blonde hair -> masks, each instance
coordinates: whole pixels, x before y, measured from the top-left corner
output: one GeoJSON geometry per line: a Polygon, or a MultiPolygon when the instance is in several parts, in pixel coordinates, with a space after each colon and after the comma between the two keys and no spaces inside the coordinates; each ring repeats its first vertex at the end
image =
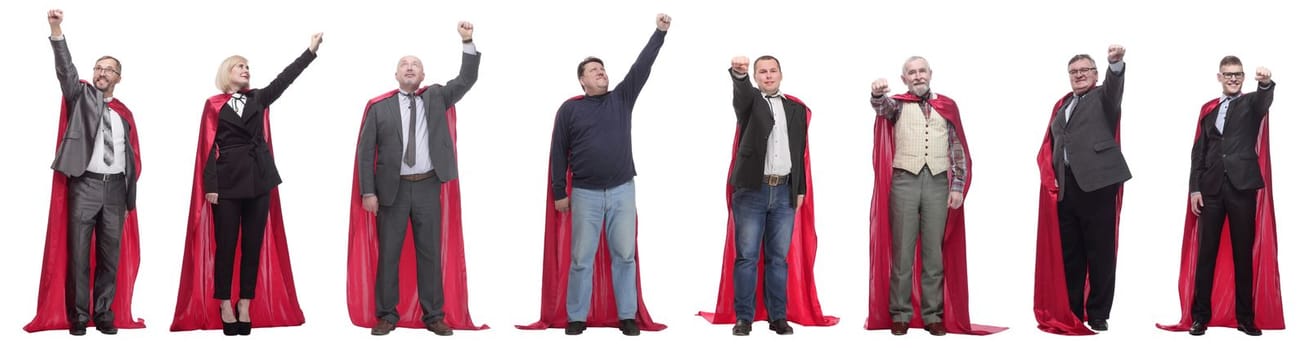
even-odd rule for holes
{"type": "Polygon", "coordinates": [[[226,93],[231,83],[230,76],[230,72],[233,67],[240,63],[246,63],[248,66],[248,60],[242,56],[238,55],[234,55],[227,58],[221,63],[216,75],[215,81],[215,85],[221,92],[226,93]]]}

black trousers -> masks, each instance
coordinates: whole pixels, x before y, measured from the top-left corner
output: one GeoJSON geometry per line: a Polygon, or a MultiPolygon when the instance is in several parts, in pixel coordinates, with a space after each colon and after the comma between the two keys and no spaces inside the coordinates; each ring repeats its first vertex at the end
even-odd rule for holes
{"type": "Polygon", "coordinates": [[[430,323],[444,318],[444,298],[442,268],[441,215],[441,183],[433,176],[419,181],[402,180],[393,203],[388,206],[380,206],[378,214],[378,257],[375,287],[376,317],[398,323],[399,317],[396,308],[399,297],[399,262],[407,227],[412,225],[414,251],[416,263],[418,298],[424,313],[423,323],[430,323]]]}
{"type": "Polygon", "coordinates": [[[1081,190],[1071,169],[1067,167],[1063,186],[1064,198],[1058,204],[1059,224],[1069,304],[1074,315],[1083,320],[1105,320],[1109,318],[1114,296],[1116,259],[1116,229],[1117,221],[1116,202],[1121,183],[1088,192],[1081,190]],[[1086,297],[1087,272],[1089,284],[1089,297],[1086,297]]]}
{"type": "Polygon", "coordinates": [[[127,209],[125,178],[121,174],[108,176],[87,172],[81,177],[69,178],[67,197],[68,220],[67,225],[67,276],[65,288],[65,302],[69,323],[84,324],[93,319],[96,324],[112,325],[114,314],[111,308],[115,295],[116,277],[120,252],[120,242],[127,209]],[[94,301],[91,300],[90,258],[93,234],[95,249],[94,301]]]}
{"type": "Polygon", "coordinates": [[[254,299],[259,263],[269,209],[269,194],[265,193],[256,197],[225,199],[220,196],[217,204],[213,206],[216,248],[214,266],[214,299],[230,300],[235,256],[238,243],[241,250],[239,298],[244,299],[254,299]]]}
{"type": "Polygon", "coordinates": [[[1255,234],[1256,190],[1239,191],[1228,181],[1223,181],[1223,185],[1219,193],[1212,195],[1204,194],[1199,223],[1199,249],[1194,280],[1195,284],[1193,301],[1191,307],[1192,318],[1196,321],[1205,322],[1211,320],[1211,299],[1214,277],[1214,271],[1224,222],[1229,225],[1231,253],[1233,259],[1236,299],[1236,316],[1239,321],[1253,321],[1252,268],[1252,259],[1255,234]]]}

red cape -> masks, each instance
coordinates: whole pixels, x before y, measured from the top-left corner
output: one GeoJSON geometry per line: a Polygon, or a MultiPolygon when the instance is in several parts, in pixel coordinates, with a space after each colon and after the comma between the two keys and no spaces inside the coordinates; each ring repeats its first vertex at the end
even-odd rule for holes
{"type": "MultiPolygon", "coordinates": [[[[1265,115],[1261,124],[1258,142],[1258,161],[1265,186],[1257,191],[1256,197],[1255,234],[1253,258],[1253,281],[1255,324],[1264,329],[1280,330],[1285,328],[1281,298],[1277,252],[1277,236],[1272,191],[1272,175],[1268,131],[1268,119],[1265,115]]],[[[1182,315],[1179,323],[1172,325],[1155,324],[1158,328],[1173,331],[1187,331],[1193,320],[1190,313],[1193,296],[1200,233],[1197,216],[1190,211],[1187,200],[1178,288],[1182,315]]],[[[1231,256],[1228,228],[1223,226],[1213,278],[1212,313],[1209,326],[1236,327],[1233,261],[1231,256]]],[[[1196,142],[1202,135],[1202,119],[1219,105],[1219,99],[1213,99],[1202,107],[1196,132],[1196,142]]]]}
{"type": "MultiPolygon", "coordinates": [[[[204,200],[203,173],[218,125],[219,111],[230,98],[230,94],[220,94],[209,98],[204,105],[195,162],[187,230],[176,308],[171,331],[220,329],[222,326],[217,299],[213,298],[214,228],[211,205],[204,200]]],[[[296,295],[289,254],[287,249],[278,189],[274,187],[269,195],[269,212],[261,255],[256,294],[249,307],[253,327],[297,326],[305,322],[296,295]]],[[[264,109],[264,136],[271,153],[273,149],[268,110],[264,109]]],[[[237,248],[233,271],[240,271],[241,251],[237,248]]],[[[239,278],[233,278],[232,299],[237,299],[239,278]]]]}
{"type": "MultiPolygon", "coordinates": [[[[354,163],[350,211],[348,258],[347,269],[347,303],[351,320],[356,326],[370,328],[376,324],[375,284],[378,252],[376,216],[362,208],[357,161],[354,163]]],[[[442,184],[440,199],[441,205],[441,263],[443,280],[445,321],[452,329],[469,330],[488,329],[486,325],[477,325],[471,320],[467,303],[466,275],[461,217],[461,199],[459,180],[455,179],[442,184]]],[[[400,299],[397,308],[400,318],[397,327],[424,328],[423,315],[417,296],[416,265],[412,243],[412,231],[411,226],[406,232],[399,264],[400,299]]],[[[457,160],[456,110],[451,106],[445,111],[457,160]]],[[[364,120],[372,105],[396,94],[399,90],[392,90],[369,101],[364,113],[364,120]]],[[[421,94],[425,87],[417,92],[421,94]]]]}
{"type": "MultiPolygon", "coordinates": [[[[560,212],[555,210],[554,201],[549,190],[548,170],[547,179],[545,207],[545,221],[540,320],[527,325],[516,325],[517,329],[536,330],[566,327],[568,321],[567,310],[567,289],[571,255],[571,212],[560,212]]],[[[617,327],[619,322],[615,298],[613,291],[610,264],[611,259],[608,251],[605,233],[600,231],[598,249],[594,261],[591,303],[589,314],[586,321],[588,327],[617,327]]],[[[637,242],[636,265],[637,315],[635,320],[639,329],[649,331],[659,331],[667,328],[665,324],[656,323],[651,319],[643,301],[640,273],[639,251],[637,242]]],[[[572,190],[572,173],[568,170],[566,190],[570,197],[572,190]]],[[[575,96],[569,100],[579,99],[583,96],[575,96]]]]}
{"type": "MultiPolygon", "coordinates": [[[[67,267],[67,175],[55,171],[53,175],[44,255],[39,286],[36,315],[23,329],[28,332],[70,328],[68,320],[65,298],[67,267]]],[[[120,249],[114,301],[111,308],[115,314],[114,324],[117,328],[132,329],[145,327],[144,320],[134,318],[131,311],[131,303],[135,281],[139,266],[139,228],[136,210],[128,210],[126,215],[120,239],[120,249]]],[[[128,126],[128,139],[134,152],[135,176],[139,180],[141,169],[140,149],[136,126],[132,113],[119,99],[115,98],[107,104],[128,126]]],[[[61,147],[68,123],[66,100],[62,100],[56,147],[61,147]]],[[[95,257],[93,248],[90,261],[91,280],[89,285],[94,285],[95,257]]],[[[94,235],[90,245],[95,248],[94,235]]]]}
{"type": "MultiPolygon", "coordinates": [[[[890,329],[892,321],[889,308],[891,270],[893,265],[892,254],[892,240],[893,234],[890,223],[890,197],[894,152],[894,128],[888,119],[878,117],[875,122],[873,163],[875,180],[870,219],[870,251],[869,312],[864,328],[869,330],[890,329]]],[[[949,210],[942,245],[943,281],[943,309],[942,322],[947,332],[963,334],[986,335],[1002,331],[1007,328],[974,324],[970,323],[967,275],[964,206],[949,210]]],[[[944,95],[936,94],[936,98],[928,101],[934,111],[952,126],[963,147],[967,164],[972,165],[970,153],[956,103],[944,95]]],[[[915,311],[910,327],[923,327],[919,304],[920,296],[920,273],[913,273],[912,301],[915,311]]],[[[922,101],[917,96],[910,94],[899,94],[891,97],[902,102],[916,103],[922,101]]],[[[964,196],[970,188],[972,171],[968,171],[965,177],[964,196]]],[[[914,271],[921,271],[921,256],[916,254],[914,271]]],[[[949,173],[949,178],[953,178],[952,168],[949,173]]]]}
{"type": "MultiPolygon", "coordinates": [[[[816,254],[817,238],[814,222],[814,204],[813,189],[808,148],[805,144],[804,167],[807,188],[804,205],[795,213],[795,221],[790,251],[787,256],[788,271],[787,300],[787,320],[806,326],[834,326],[840,319],[833,316],[825,316],[822,312],[814,280],[813,267],[816,254]]],[[[734,292],[735,230],[732,209],[732,196],[734,189],[728,180],[726,187],[727,223],[721,277],[716,308],[716,312],[699,311],[698,315],[715,324],[733,324],[736,320],[734,305],[734,292]]],[[[764,266],[760,262],[758,270],[755,321],[769,319],[764,301],[764,266]]],[[[730,169],[734,166],[736,152],[739,145],[740,128],[736,129],[733,145],[730,169]]],[[[804,105],[803,101],[786,94],[785,98],[804,105]]],[[[806,109],[806,120],[811,121],[811,110],[806,109]]]]}
{"type": "MultiPolygon", "coordinates": [[[[1034,311],[1040,331],[1063,335],[1092,335],[1097,334],[1085,326],[1071,311],[1068,299],[1062,253],[1061,238],[1058,217],[1058,182],[1053,168],[1052,141],[1049,129],[1070,92],[1058,100],[1051,113],[1050,123],[1037,156],[1037,163],[1041,177],[1041,184],[1039,200],[1034,295],[1034,311]]],[[[1123,188],[1119,188],[1119,192],[1116,200],[1115,247],[1120,223],[1123,188]]],[[[1120,132],[1116,138],[1120,142],[1120,132]]],[[[1088,286],[1084,291],[1089,292],[1088,286]]]]}

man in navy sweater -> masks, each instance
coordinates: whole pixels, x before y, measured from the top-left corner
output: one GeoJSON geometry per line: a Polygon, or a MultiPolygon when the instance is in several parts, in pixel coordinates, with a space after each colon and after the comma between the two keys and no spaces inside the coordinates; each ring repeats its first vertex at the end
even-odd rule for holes
{"type": "Polygon", "coordinates": [[[550,185],[556,211],[572,211],[571,260],[567,298],[568,324],[564,333],[576,336],[584,331],[590,305],[594,256],[598,248],[599,234],[603,228],[611,257],[614,293],[623,334],[633,336],[640,334],[635,321],[637,308],[635,249],[636,215],[631,129],[632,111],[637,97],[646,82],[670,25],[670,16],[660,13],[656,18],[657,28],[621,83],[612,91],[608,90],[608,79],[603,62],[595,57],[587,57],[577,66],[578,80],[585,94],[563,103],[556,115],[550,155],[550,185]],[[573,191],[570,198],[567,190],[567,172],[571,170],[573,191]]]}

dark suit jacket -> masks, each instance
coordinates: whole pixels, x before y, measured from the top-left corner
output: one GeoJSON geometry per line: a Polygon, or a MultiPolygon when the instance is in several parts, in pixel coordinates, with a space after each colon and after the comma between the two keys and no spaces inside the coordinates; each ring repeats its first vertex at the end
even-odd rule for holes
{"type": "Polygon", "coordinates": [[[1264,116],[1266,116],[1272,102],[1275,82],[1265,87],[1260,87],[1257,91],[1240,96],[1229,102],[1223,132],[1219,134],[1215,124],[1221,105],[1204,116],[1202,120],[1202,132],[1196,140],[1192,149],[1192,161],[1189,187],[1191,192],[1201,192],[1206,195],[1216,195],[1220,192],[1224,179],[1228,179],[1235,188],[1241,190],[1254,190],[1262,188],[1264,184],[1255,149],[1264,116]]]}
{"type": "MultiPolygon", "coordinates": [[[[739,144],[735,158],[735,162],[730,171],[729,183],[738,189],[759,189],[763,184],[764,168],[769,136],[775,123],[773,115],[768,103],[759,89],[752,86],[748,76],[737,79],[729,67],[733,85],[733,105],[738,125],[738,136],[739,144]]],[[[798,203],[796,196],[806,194],[807,187],[804,158],[806,144],[808,107],[793,100],[782,98],[782,104],[785,111],[791,162],[791,170],[788,178],[791,192],[791,204],[794,208],[798,203]]]]}
{"type": "Polygon", "coordinates": [[[1069,119],[1064,117],[1071,95],[1063,100],[1063,105],[1051,126],[1051,133],[1053,140],[1053,165],[1058,179],[1060,201],[1064,190],[1065,170],[1064,150],[1066,149],[1072,171],[1081,189],[1087,192],[1124,182],[1132,177],[1116,138],[1121,114],[1125,66],[1122,71],[1114,73],[1110,68],[1101,86],[1095,87],[1083,94],[1069,119]]]}
{"type": "Polygon", "coordinates": [[[251,198],[267,193],[282,182],[265,139],[264,119],[266,110],[289,86],[317,56],[306,49],[295,61],[288,66],[265,88],[244,91],[246,101],[240,116],[226,103],[219,112],[219,119],[215,137],[204,173],[204,185],[206,193],[218,193],[220,198],[251,198]]]}
{"type": "MultiPolygon", "coordinates": [[[[81,176],[86,170],[95,146],[96,133],[99,129],[100,117],[106,107],[103,92],[92,85],[81,81],[73,64],[66,40],[51,40],[55,58],[56,73],[60,83],[67,110],[68,122],[64,136],[60,142],[51,168],[70,177],[81,176]]],[[[126,190],[127,194],[126,202],[128,210],[135,209],[136,187],[136,171],[133,159],[136,151],[130,141],[124,142],[126,190]]],[[[130,124],[123,121],[124,135],[131,135],[130,124]]]]}
{"type": "MultiPolygon", "coordinates": [[[[360,184],[360,193],[364,195],[377,194],[380,205],[392,205],[399,186],[404,147],[402,123],[397,94],[373,104],[367,110],[359,142],[357,156],[360,184]]],[[[476,81],[478,76],[480,53],[474,54],[463,53],[460,74],[443,86],[435,85],[428,87],[422,95],[428,132],[428,154],[437,177],[443,183],[457,178],[457,168],[446,113],[447,109],[461,99],[476,81]]]]}

